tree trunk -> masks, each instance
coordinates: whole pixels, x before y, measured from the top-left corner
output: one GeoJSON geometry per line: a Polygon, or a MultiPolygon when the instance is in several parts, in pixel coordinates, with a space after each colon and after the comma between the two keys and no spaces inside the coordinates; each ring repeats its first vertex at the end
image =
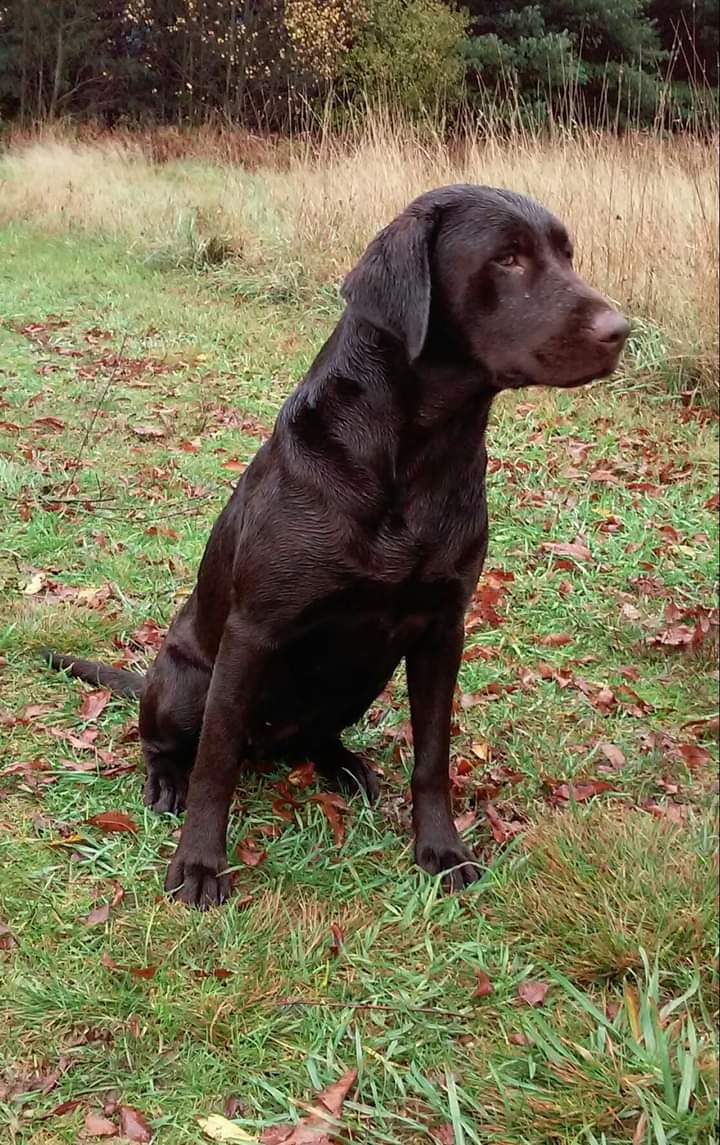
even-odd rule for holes
{"type": "Polygon", "coordinates": [[[62,79],[64,58],[64,3],[59,4],[58,16],[56,54],[51,100],[48,115],[51,120],[56,117],[58,100],[60,93],[62,79]]]}

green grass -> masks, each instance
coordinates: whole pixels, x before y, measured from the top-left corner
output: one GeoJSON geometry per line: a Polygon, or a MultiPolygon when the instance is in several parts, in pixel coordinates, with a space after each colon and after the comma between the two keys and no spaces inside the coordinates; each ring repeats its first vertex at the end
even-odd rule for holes
{"type": "Polygon", "coordinates": [[[238,1122],[250,1134],[302,1114],[302,1103],[349,1068],[359,1068],[339,1140],[385,1145],[431,1142],[442,1125],[463,1145],[618,1145],[622,1142],[709,1144],[716,1136],[716,948],[713,739],[708,734],[717,705],[713,635],[692,652],[649,643],[670,600],[686,613],[715,606],[717,519],[705,505],[716,489],[714,428],[674,396],[682,386],[660,386],[640,351],[623,378],[579,393],[510,395],[498,402],[490,432],[491,568],[513,574],[495,605],[500,621],[471,627],[453,741],[458,811],[476,811],[466,836],[488,865],[483,882],[462,897],[448,897],[412,864],[406,797],[411,757],[402,732],[407,715],[402,678],[347,740],[365,749],[385,774],[380,808],[351,804],[341,847],[311,793],[290,823],[273,810],[283,772],[246,775],[238,792],[231,843],[252,835],[268,856],[258,867],[239,866],[237,896],[227,909],[199,916],[163,899],[160,887],[178,823],[143,810],[134,705],[113,699],[99,718],[93,747],[52,735],[49,728],[81,735],[84,686],[46,671],[34,653],[43,644],[104,659],[145,654],[132,634],[149,617],[164,626],[189,588],[211,524],[245,461],[331,327],[339,304],[328,292],[300,305],[270,282],[234,276],[232,262],[197,275],[83,236],[48,237],[18,226],[0,232],[0,512],[2,516],[0,918],[13,935],[0,935],[0,1120],[4,1140],[45,1145],[76,1142],[87,1110],[99,1110],[109,1095],[144,1112],[161,1145],[203,1141],[196,1117],[221,1111],[228,1095],[242,1099],[238,1122]],[[562,801],[558,784],[598,778],[611,786],[587,802],[562,801]],[[137,833],[102,833],[86,820],[119,808],[134,818],[137,833]],[[545,542],[570,542],[585,540],[592,556],[560,566],[545,542]],[[115,879],[126,891],[106,923],[85,924],[89,910],[112,897],[115,879]],[[528,979],[551,986],[541,1009],[530,1009],[517,993],[528,979]],[[483,807],[488,794],[512,840],[496,843],[483,807]],[[122,967],[156,967],[150,978],[107,967],[102,955],[122,967]],[[475,996],[478,970],[490,975],[492,995],[475,996]],[[624,764],[608,771],[607,742],[622,750],[624,764]],[[80,1103],[65,1113],[44,1116],[72,1098],[80,1103]]]}

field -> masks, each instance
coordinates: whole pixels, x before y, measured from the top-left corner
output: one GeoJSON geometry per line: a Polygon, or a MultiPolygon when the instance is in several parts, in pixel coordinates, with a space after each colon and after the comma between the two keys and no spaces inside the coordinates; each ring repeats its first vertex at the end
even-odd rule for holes
{"type": "Polygon", "coordinates": [[[717,1134],[717,430],[717,172],[710,144],[642,138],[467,141],[453,149],[376,124],[363,139],[289,149],[248,140],[244,164],[230,164],[226,144],[153,163],[147,141],[29,141],[0,157],[0,512],[2,516],[0,840],[0,1120],[2,1141],[51,1145],[91,1139],[102,1118],[131,1140],[184,1145],[208,1140],[197,1119],[225,1112],[225,1141],[327,1145],[329,1139],[373,1145],[665,1145],[711,1145],[717,1134]],[[582,270],[633,317],[632,343],[619,376],[582,392],[503,395],[489,428],[491,553],[470,614],[453,737],[454,802],[466,838],[488,866],[482,882],[453,898],[412,865],[407,791],[412,754],[402,676],[348,736],[383,772],[380,807],[330,799],[309,768],[246,774],[238,791],[230,838],[238,885],[227,909],[199,916],[165,900],[160,888],[180,823],[142,808],[135,706],[48,671],[36,655],[42,645],[140,667],[151,657],[177,605],[190,590],[211,522],[341,311],[335,285],[372,233],[422,187],[467,178],[530,190],[569,221],[582,270]],[[341,1112],[326,1123],[307,1113],[317,1093],[357,1069],[341,1112]]]}

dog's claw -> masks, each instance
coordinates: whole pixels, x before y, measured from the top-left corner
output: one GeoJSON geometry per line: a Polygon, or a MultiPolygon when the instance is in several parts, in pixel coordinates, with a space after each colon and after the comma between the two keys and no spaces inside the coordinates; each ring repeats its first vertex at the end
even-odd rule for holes
{"type": "Polygon", "coordinates": [[[179,781],[175,778],[167,775],[151,773],[147,776],[144,791],[144,804],[158,814],[167,813],[178,815],[184,811],[187,792],[187,779],[179,781]]]}
{"type": "Polygon", "coordinates": [[[214,860],[207,858],[183,858],[179,848],[170,864],[165,883],[165,892],[189,906],[202,910],[223,904],[230,896],[231,890],[230,875],[225,871],[227,860],[225,855],[214,860]]]}
{"type": "Polygon", "coordinates": [[[377,802],[380,792],[379,782],[375,772],[363,757],[354,755],[344,761],[337,774],[337,783],[350,795],[354,795],[359,792],[363,793],[371,804],[377,802]]]}
{"type": "Polygon", "coordinates": [[[452,841],[433,843],[417,843],[416,848],[416,863],[432,875],[443,874],[443,887],[448,892],[460,891],[482,877],[482,869],[477,859],[458,839],[457,842],[452,841]]]}

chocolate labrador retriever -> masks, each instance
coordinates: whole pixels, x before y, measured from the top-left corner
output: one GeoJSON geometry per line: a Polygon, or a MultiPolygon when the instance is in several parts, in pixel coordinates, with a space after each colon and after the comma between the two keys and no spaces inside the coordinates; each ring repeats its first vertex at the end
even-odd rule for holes
{"type": "Polygon", "coordinates": [[[422,194],[376,236],[341,288],[347,308],[305,377],[281,408],[272,436],[257,453],[211,532],[193,593],[175,618],[162,648],[146,677],[52,654],[52,665],[141,698],[140,731],[147,772],[145,802],[159,812],[188,810],[180,841],[167,875],[166,890],[198,908],[224,901],[230,890],[225,830],[241,762],[270,757],[311,758],[322,773],[375,799],[379,788],[371,767],[341,744],[340,733],[360,718],[405,659],[415,750],[412,786],[416,861],[430,873],[444,872],[448,886],[459,889],[479,877],[477,864],[458,836],[451,814],[448,779],[451,702],[462,651],[464,614],[482,567],[487,545],[485,430],[493,398],[501,389],[532,385],[573,387],[612,373],[630,329],[624,317],[574,272],[571,242],[563,225],[541,205],[516,193],[472,185],[456,185],[422,194]]]}

